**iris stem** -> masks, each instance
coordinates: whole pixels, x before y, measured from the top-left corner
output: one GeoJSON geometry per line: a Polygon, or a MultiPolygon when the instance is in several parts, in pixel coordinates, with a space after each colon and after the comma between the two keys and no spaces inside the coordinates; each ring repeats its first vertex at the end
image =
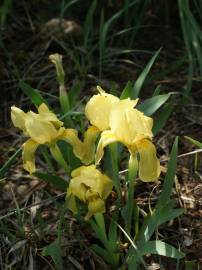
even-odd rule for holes
{"type": "MultiPolygon", "coordinates": [[[[123,216],[125,221],[125,228],[126,232],[130,235],[132,224],[133,219],[133,215],[134,213],[136,218],[137,214],[136,216],[137,209],[136,205],[134,198],[135,185],[136,183],[135,179],[137,175],[138,166],[137,157],[136,155],[130,155],[128,166],[128,173],[127,177],[128,187],[128,196],[127,201],[122,213],[123,216]]],[[[135,228],[135,231],[137,231],[137,228],[135,228]]]]}
{"type": "Polygon", "coordinates": [[[66,173],[69,174],[70,170],[70,169],[65,160],[59,148],[56,143],[50,146],[50,151],[53,157],[58,163],[61,167],[62,166],[66,173]]]}

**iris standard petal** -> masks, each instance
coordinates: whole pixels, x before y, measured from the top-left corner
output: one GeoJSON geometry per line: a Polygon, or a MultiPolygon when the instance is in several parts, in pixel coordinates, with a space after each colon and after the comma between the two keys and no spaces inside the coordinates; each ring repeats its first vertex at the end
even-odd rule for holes
{"type": "Polygon", "coordinates": [[[30,137],[38,143],[41,144],[49,143],[53,140],[56,139],[59,134],[58,133],[58,129],[57,131],[53,124],[49,123],[51,122],[41,120],[41,118],[36,115],[27,114],[26,122],[25,124],[27,133],[28,133],[30,137]]]}
{"type": "Polygon", "coordinates": [[[85,112],[86,116],[92,125],[97,127],[99,130],[103,131],[109,129],[109,117],[112,109],[114,105],[118,103],[120,101],[119,98],[113,95],[105,93],[105,91],[103,90],[99,92],[101,93],[96,95],[95,95],[90,99],[86,105],[85,110],[85,112]]]}
{"type": "Polygon", "coordinates": [[[35,152],[39,144],[31,139],[28,139],[23,145],[22,157],[23,159],[23,165],[24,169],[30,173],[30,174],[34,173],[36,169],[35,166],[35,152]]]}
{"type": "Polygon", "coordinates": [[[11,119],[15,127],[20,128],[24,133],[26,129],[25,130],[25,126],[26,114],[22,110],[14,106],[12,106],[11,109],[11,119]]]}
{"type": "Polygon", "coordinates": [[[104,148],[108,145],[114,142],[117,142],[118,141],[114,134],[110,131],[103,131],[102,133],[98,144],[96,153],[95,158],[95,164],[98,164],[102,158],[104,154],[104,148]]]}
{"type": "Polygon", "coordinates": [[[68,193],[71,194],[72,194],[78,198],[82,201],[85,202],[86,200],[86,195],[87,187],[83,184],[83,180],[82,178],[78,176],[79,177],[72,178],[69,185],[68,189],[68,193]]]}
{"type": "MultiPolygon", "coordinates": [[[[103,187],[102,176],[103,176],[100,171],[96,169],[95,165],[92,165],[88,166],[81,166],[78,171],[78,169],[76,169],[76,173],[74,170],[72,173],[72,177],[75,177],[71,180],[78,179],[75,181],[78,181],[83,184],[86,188],[86,192],[90,193],[89,194],[93,192],[93,194],[95,193],[100,195],[98,196],[102,196],[103,191],[103,187]],[[76,177],[74,176],[77,175],[76,177]],[[89,190],[91,191],[88,191],[89,190]]],[[[86,197],[84,198],[87,198],[87,194],[86,197]]]]}
{"type": "Polygon", "coordinates": [[[39,106],[38,110],[39,114],[38,115],[39,118],[41,118],[41,120],[50,122],[57,128],[61,127],[62,125],[63,127],[63,122],[59,120],[55,114],[49,110],[48,106],[44,103],[43,103],[39,106]]]}
{"type": "Polygon", "coordinates": [[[152,142],[151,142],[148,140],[143,140],[139,142],[138,142],[137,146],[140,158],[139,163],[139,177],[142,181],[146,182],[155,181],[157,180],[160,174],[160,163],[156,155],[156,151],[155,147],[152,142]]]}
{"type": "Polygon", "coordinates": [[[110,126],[112,133],[116,136],[117,140],[121,141],[122,143],[126,145],[130,145],[134,142],[139,140],[143,138],[152,138],[152,133],[151,129],[152,123],[152,119],[148,117],[147,117],[141,112],[131,107],[127,106],[127,104],[126,100],[122,100],[121,103],[112,110],[110,118],[110,126]]]}
{"type": "MultiPolygon", "coordinates": [[[[111,179],[104,175],[98,170],[96,168],[94,164],[89,166],[82,166],[73,171],[71,175],[73,177],[70,181],[69,186],[67,190],[67,199],[69,199],[71,195],[76,197],[82,201],[88,204],[88,212],[85,218],[88,219],[95,213],[101,213],[105,212],[105,205],[104,201],[110,193],[113,187],[111,179]]],[[[75,201],[71,202],[70,200],[70,210],[73,208],[72,205],[75,207],[75,201]]]]}

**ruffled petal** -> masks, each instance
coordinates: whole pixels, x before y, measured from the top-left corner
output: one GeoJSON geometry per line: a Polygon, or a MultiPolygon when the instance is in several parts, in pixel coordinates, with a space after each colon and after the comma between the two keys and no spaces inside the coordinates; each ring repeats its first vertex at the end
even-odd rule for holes
{"type": "Polygon", "coordinates": [[[59,127],[63,126],[63,122],[59,120],[55,114],[49,110],[48,106],[44,103],[43,103],[39,106],[38,111],[39,112],[38,117],[43,121],[51,122],[56,128],[61,128],[59,127]]]}
{"type": "Polygon", "coordinates": [[[152,142],[151,142],[148,140],[143,140],[139,142],[138,142],[137,146],[140,157],[139,164],[139,177],[142,181],[146,182],[155,181],[157,180],[160,174],[160,163],[156,155],[156,151],[155,147],[152,142]]]}
{"type": "Polygon", "coordinates": [[[95,157],[95,164],[98,164],[102,158],[104,154],[104,149],[107,145],[118,141],[114,134],[110,131],[106,131],[102,132],[97,148],[96,154],[95,157]]]}
{"type": "Polygon", "coordinates": [[[89,220],[91,216],[97,213],[104,213],[106,211],[105,206],[104,200],[101,199],[101,198],[97,198],[91,201],[89,201],[88,208],[88,212],[86,216],[85,217],[86,220],[89,220]]]}
{"type": "Polygon", "coordinates": [[[71,181],[76,181],[82,184],[82,185],[86,187],[86,192],[85,199],[93,193],[94,194],[99,194],[99,196],[102,196],[104,184],[102,180],[102,176],[103,176],[100,171],[96,169],[95,165],[91,165],[89,166],[82,166],[79,168],[73,171],[71,175],[74,177],[71,181]]]}
{"type": "MultiPolygon", "coordinates": [[[[95,165],[91,165],[89,166],[82,166],[78,168],[71,173],[72,178],[70,182],[69,186],[67,190],[67,199],[69,199],[70,195],[74,196],[84,202],[88,204],[88,212],[85,218],[88,219],[95,213],[101,213],[105,212],[105,205],[104,201],[110,193],[112,189],[113,185],[111,180],[107,176],[102,174],[99,170],[96,169],[95,165]]],[[[74,200],[70,205],[71,209],[75,202],[74,200]]]]}
{"type": "Polygon", "coordinates": [[[151,118],[147,117],[141,112],[129,106],[131,101],[123,100],[112,110],[110,117],[110,125],[111,131],[115,134],[116,138],[124,144],[126,145],[130,145],[136,141],[137,141],[144,138],[152,138],[152,130],[151,132],[152,124],[153,122],[151,118]]]}
{"type": "Polygon", "coordinates": [[[24,169],[30,173],[31,174],[35,172],[36,171],[35,164],[35,152],[39,144],[31,139],[28,139],[23,145],[22,157],[23,159],[23,165],[24,169]]]}
{"type": "Polygon", "coordinates": [[[27,116],[25,124],[27,133],[28,133],[30,137],[38,143],[41,144],[49,143],[51,142],[59,136],[60,132],[58,134],[58,131],[52,123],[47,121],[41,120],[41,117],[38,117],[38,115],[28,113],[27,116]]]}
{"type": "Polygon", "coordinates": [[[78,198],[82,201],[85,202],[86,200],[86,195],[87,187],[84,185],[83,180],[81,177],[76,177],[72,179],[71,179],[68,189],[67,194],[72,194],[78,198]]]}
{"type": "Polygon", "coordinates": [[[85,112],[86,116],[92,125],[97,127],[99,130],[103,131],[109,129],[109,117],[112,109],[114,105],[120,102],[119,98],[113,95],[105,93],[105,91],[100,88],[99,87],[100,93],[100,94],[95,95],[90,99],[86,105],[85,110],[85,112]]]}
{"type": "Polygon", "coordinates": [[[15,127],[19,128],[20,129],[24,132],[26,132],[25,123],[26,118],[26,114],[20,109],[14,106],[12,106],[11,109],[11,119],[15,127]]]}

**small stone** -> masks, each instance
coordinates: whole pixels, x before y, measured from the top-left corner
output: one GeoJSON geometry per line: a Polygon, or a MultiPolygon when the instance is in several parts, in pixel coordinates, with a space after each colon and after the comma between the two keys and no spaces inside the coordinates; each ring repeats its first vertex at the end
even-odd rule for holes
{"type": "Polygon", "coordinates": [[[30,183],[30,186],[33,187],[39,184],[40,182],[41,181],[34,179],[36,180],[32,180],[30,183]]]}
{"type": "Polygon", "coordinates": [[[17,188],[17,194],[20,195],[24,195],[26,192],[28,188],[27,185],[19,185],[17,188]]]}

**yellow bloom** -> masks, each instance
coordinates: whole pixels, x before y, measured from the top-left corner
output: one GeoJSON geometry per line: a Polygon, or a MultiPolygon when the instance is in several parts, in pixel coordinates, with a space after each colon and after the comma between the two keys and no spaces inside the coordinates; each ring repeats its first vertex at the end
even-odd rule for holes
{"type": "MultiPolygon", "coordinates": [[[[100,87],[98,86],[97,88],[99,92],[99,94],[95,95],[90,99],[86,105],[85,110],[85,112],[86,116],[92,125],[96,127],[101,131],[102,131],[106,130],[110,128],[109,121],[109,119],[112,109],[120,103],[120,99],[114,95],[108,94],[100,87]]],[[[127,103],[126,106],[133,107],[137,104],[138,99],[134,100],[126,99],[127,103]]]]}
{"type": "Polygon", "coordinates": [[[88,164],[93,161],[94,158],[95,142],[98,135],[98,131],[95,127],[90,127],[86,132],[84,136],[84,142],[81,142],[78,137],[78,132],[73,129],[65,129],[63,126],[63,122],[60,121],[54,113],[50,111],[48,107],[44,103],[39,106],[37,114],[31,111],[25,113],[20,109],[14,106],[11,107],[11,118],[15,126],[21,129],[26,136],[31,137],[23,145],[23,167],[31,174],[35,172],[35,152],[37,148],[40,144],[46,144],[49,146],[53,153],[55,153],[54,148],[57,148],[56,142],[59,140],[64,140],[71,144],[73,147],[74,154],[79,158],[86,164],[88,164]]]}
{"type": "Polygon", "coordinates": [[[139,153],[139,176],[142,181],[155,181],[159,177],[160,169],[159,161],[156,156],[156,150],[151,141],[153,136],[152,131],[153,122],[152,118],[146,116],[141,112],[134,108],[138,100],[132,100],[128,99],[116,101],[112,100],[111,96],[101,92],[100,95],[97,95],[92,98],[87,105],[86,115],[91,123],[103,131],[97,148],[96,157],[96,165],[100,161],[103,155],[104,147],[113,142],[121,142],[127,147],[130,152],[130,154],[137,158],[137,153],[139,153]],[[99,126],[103,123],[108,123],[103,126],[99,126]]]}
{"type": "Polygon", "coordinates": [[[85,218],[88,219],[95,213],[105,213],[105,205],[104,200],[108,197],[111,192],[113,186],[112,182],[109,177],[103,174],[98,170],[96,168],[94,164],[89,166],[82,166],[73,171],[71,175],[72,176],[67,192],[68,207],[72,212],[77,213],[78,211],[76,204],[76,198],[83,202],[88,204],[88,212],[85,218]]]}

